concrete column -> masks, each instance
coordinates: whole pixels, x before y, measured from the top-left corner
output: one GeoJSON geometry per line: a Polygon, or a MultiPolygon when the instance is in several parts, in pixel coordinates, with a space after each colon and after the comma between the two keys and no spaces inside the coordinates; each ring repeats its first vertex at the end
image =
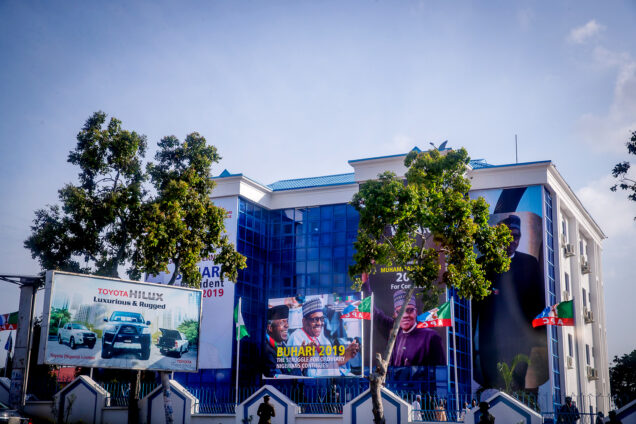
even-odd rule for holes
{"type": "Polygon", "coordinates": [[[14,352],[13,367],[11,377],[11,384],[9,400],[10,405],[15,408],[22,409],[25,401],[27,379],[30,355],[30,344],[32,329],[32,318],[35,301],[36,285],[31,282],[21,286],[20,293],[17,331],[14,352]]]}

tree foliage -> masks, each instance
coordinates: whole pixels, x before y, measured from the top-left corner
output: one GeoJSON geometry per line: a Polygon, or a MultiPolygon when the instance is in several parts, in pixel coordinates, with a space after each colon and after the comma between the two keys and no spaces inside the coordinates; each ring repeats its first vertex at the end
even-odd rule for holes
{"type": "Polygon", "coordinates": [[[181,323],[177,328],[177,330],[184,334],[188,341],[191,346],[196,346],[199,336],[199,325],[198,321],[194,320],[186,320],[181,323]]]}
{"type": "Polygon", "coordinates": [[[615,356],[609,370],[611,391],[617,407],[620,407],[636,399],[636,349],[629,354],[625,354],[621,357],[615,356]]]}
{"type": "Polygon", "coordinates": [[[507,393],[512,395],[511,389],[514,372],[517,366],[521,363],[526,363],[530,367],[530,360],[527,355],[523,354],[517,354],[513,359],[512,363],[513,364],[509,365],[505,362],[497,362],[497,368],[501,375],[504,381],[505,386],[504,391],[507,393]]]}
{"type": "Polygon", "coordinates": [[[179,272],[183,277],[182,284],[196,287],[200,286],[201,277],[197,264],[203,257],[214,256],[216,263],[221,265],[221,276],[236,282],[238,269],[245,268],[245,258],[236,252],[232,244],[224,233],[225,210],[214,205],[210,198],[214,183],[211,179],[210,171],[211,165],[220,159],[215,147],[207,145],[205,138],[196,133],[188,134],[183,144],[174,136],[164,137],[159,144],[160,149],[155,156],[156,164],[149,164],[147,169],[158,195],[146,205],[144,212],[144,236],[141,240],[137,262],[144,271],[154,274],[168,270],[168,264],[173,263],[175,267],[168,285],[174,283],[179,272]]]}
{"type": "Polygon", "coordinates": [[[134,251],[134,241],[139,235],[142,200],[145,194],[143,184],[146,177],[141,163],[146,150],[146,137],[123,129],[120,121],[112,117],[106,126],[106,113],[96,112],[87,121],[77,136],[77,147],[68,155],[68,162],[79,167],[78,184],[68,183],[58,193],[61,206],[55,205],[35,211],[36,217],[31,228],[31,234],[24,244],[31,252],[33,258],[38,260],[43,270],[56,269],[118,277],[118,268],[131,259],[134,251]]]}
{"type": "MultiPolygon", "coordinates": [[[[359,289],[362,283],[360,276],[373,273],[377,265],[401,266],[405,269],[412,284],[406,295],[407,300],[412,297],[416,288],[421,288],[433,298],[438,294],[438,280],[441,264],[445,264],[442,281],[445,286],[455,288],[460,296],[467,298],[481,298],[487,295],[490,282],[485,279],[488,271],[503,272],[509,268],[510,260],[505,251],[512,239],[506,225],[488,226],[488,205],[483,198],[471,200],[469,196],[470,182],[466,175],[469,159],[466,149],[442,152],[435,150],[426,152],[412,151],[405,158],[406,173],[404,180],[389,171],[379,175],[378,179],[363,183],[351,203],[360,215],[358,237],[355,246],[354,264],[349,271],[359,289]],[[477,248],[483,259],[477,260],[477,248]]],[[[408,302],[404,303],[395,320],[384,354],[378,354],[378,367],[369,377],[372,390],[374,422],[384,423],[383,411],[379,390],[384,383],[388,364],[400,323],[408,302]]]]}
{"type": "Polygon", "coordinates": [[[460,296],[467,298],[482,298],[487,295],[490,284],[486,279],[486,271],[502,272],[508,269],[510,260],[506,254],[506,248],[512,239],[506,225],[488,226],[488,205],[483,198],[473,200],[469,198],[470,182],[465,175],[469,158],[465,148],[443,154],[436,150],[425,152],[411,151],[404,160],[408,170],[405,176],[406,181],[389,172],[379,175],[378,180],[366,181],[353,197],[352,204],[360,215],[358,238],[355,244],[354,264],[350,269],[350,275],[355,276],[373,272],[376,265],[408,265],[407,272],[415,287],[433,291],[437,289],[437,280],[442,263],[447,263],[442,282],[447,286],[455,288],[460,296]],[[435,247],[426,247],[427,243],[414,243],[418,239],[435,241],[435,247]],[[484,256],[478,263],[476,249],[484,256]],[[390,232],[385,231],[387,227],[391,228],[390,232]]]}
{"type": "MultiPolygon", "coordinates": [[[[615,165],[612,171],[612,174],[614,178],[618,179],[618,182],[609,189],[614,192],[619,188],[628,192],[628,198],[633,201],[636,201],[636,180],[630,174],[631,165],[629,161],[624,161],[615,165]]],[[[626,144],[628,154],[636,155],[636,131],[632,131],[631,138],[626,144]]],[[[634,217],[635,221],[636,217],[634,217]]]]}

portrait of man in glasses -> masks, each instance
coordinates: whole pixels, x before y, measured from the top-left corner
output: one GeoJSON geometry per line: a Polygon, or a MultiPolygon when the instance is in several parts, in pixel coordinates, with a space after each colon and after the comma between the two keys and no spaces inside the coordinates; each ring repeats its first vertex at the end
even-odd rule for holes
{"type": "MultiPolygon", "coordinates": [[[[405,312],[400,323],[400,327],[396,339],[389,366],[396,367],[429,366],[437,366],[446,364],[444,349],[441,337],[436,331],[429,328],[417,328],[417,321],[418,312],[415,297],[410,297],[405,312]]],[[[394,311],[393,317],[389,317],[381,311],[375,310],[375,319],[381,330],[389,333],[400,309],[407,300],[405,290],[396,290],[393,295],[394,311]]]]}

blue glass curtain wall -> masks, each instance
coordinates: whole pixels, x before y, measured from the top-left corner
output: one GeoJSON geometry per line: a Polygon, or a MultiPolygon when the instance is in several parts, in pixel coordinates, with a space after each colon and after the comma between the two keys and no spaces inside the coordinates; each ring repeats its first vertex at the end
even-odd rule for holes
{"type": "MultiPolygon", "coordinates": [[[[555,263],[554,240],[553,209],[552,204],[552,197],[549,191],[544,188],[545,221],[547,261],[547,273],[549,305],[557,304],[555,275],[556,271],[555,263]]],[[[554,400],[557,404],[561,402],[561,380],[557,326],[548,326],[548,336],[551,349],[551,356],[553,376],[553,392],[554,400]]]]}

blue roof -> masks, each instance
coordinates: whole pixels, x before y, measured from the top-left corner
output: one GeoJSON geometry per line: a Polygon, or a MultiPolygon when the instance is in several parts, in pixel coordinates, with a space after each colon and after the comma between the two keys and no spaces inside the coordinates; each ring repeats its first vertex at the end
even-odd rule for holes
{"type": "Polygon", "coordinates": [[[288,190],[315,187],[328,186],[352,184],[355,183],[354,177],[354,173],[347,173],[345,174],[340,174],[305,178],[284,180],[278,181],[268,185],[268,187],[274,191],[288,190]]]}

